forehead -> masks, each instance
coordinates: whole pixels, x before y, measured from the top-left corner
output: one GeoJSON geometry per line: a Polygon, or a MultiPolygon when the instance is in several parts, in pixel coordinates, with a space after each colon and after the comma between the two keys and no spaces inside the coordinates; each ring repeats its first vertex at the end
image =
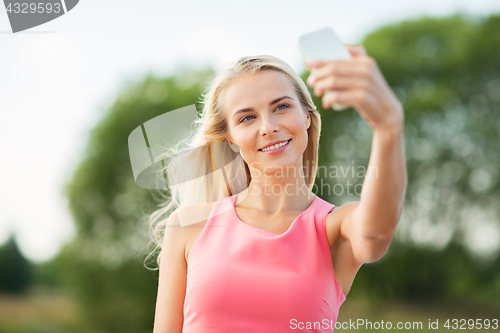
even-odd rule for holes
{"type": "Polygon", "coordinates": [[[269,102],[275,98],[287,95],[295,98],[295,90],[289,78],[283,73],[273,70],[264,70],[252,75],[246,75],[237,79],[227,88],[224,101],[228,115],[231,116],[233,112],[239,109],[251,107],[251,108],[268,107],[269,102]]]}

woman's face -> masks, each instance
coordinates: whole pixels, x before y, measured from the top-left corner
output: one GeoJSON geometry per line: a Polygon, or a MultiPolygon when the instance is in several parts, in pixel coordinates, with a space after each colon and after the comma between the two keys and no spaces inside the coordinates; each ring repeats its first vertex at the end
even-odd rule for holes
{"type": "Polygon", "coordinates": [[[238,145],[243,159],[250,166],[257,169],[270,171],[278,167],[302,166],[302,156],[307,146],[308,141],[307,130],[311,123],[310,115],[303,109],[293,86],[285,74],[272,70],[263,70],[254,75],[245,76],[238,79],[229,87],[226,93],[224,102],[230,135],[228,141],[238,145]],[[266,152],[261,149],[275,142],[283,142],[290,140],[286,145],[280,148],[266,152]]]}

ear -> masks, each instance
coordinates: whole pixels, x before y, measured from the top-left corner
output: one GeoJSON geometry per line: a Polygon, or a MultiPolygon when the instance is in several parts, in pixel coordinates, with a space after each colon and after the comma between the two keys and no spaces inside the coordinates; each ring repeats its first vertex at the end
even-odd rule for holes
{"type": "Polygon", "coordinates": [[[240,148],[237,144],[233,143],[229,143],[230,148],[236,153],[239,153],[240,152],[240,148]]]}
{"type": "Polygon", "coordinates": [[[232,138],[228,135],[226,138],[227,141],[230,147],[235,153],[239,153],[240,151],[240,149],[238,145],[233,142],[232,138]]]}
{"type": "Polygon", "coordinates": [[[308,112],[306,116],[307,116],[306,125],[306,129],[310,129],[309,128],[311,124],[311,116],[309,112],[308,112]]]}

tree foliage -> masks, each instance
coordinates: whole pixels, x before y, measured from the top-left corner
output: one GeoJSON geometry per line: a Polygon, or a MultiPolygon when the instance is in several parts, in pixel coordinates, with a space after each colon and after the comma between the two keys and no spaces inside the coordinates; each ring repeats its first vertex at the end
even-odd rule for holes
{"type": "MultiPolygon", "coordinates": [[[[59,261],[59,267],[72,267],[64,273],[64,279],[73,289],[82,306],[86,322],[96,330],[111,332],[136,332],[142,329],[152,329],[152,318],[154,313],[158,273],[146,269],[143,264],[144,257],[152,248],[148,246],[149,239],[147,218],[150,213],[159,208],[158,194],[153,191],[140,188],[134,182],[128,150],[128,136],[136,127],[149,120],[166,112],[197,103],[202,84],[214,71],[210,69],[197,71],[182,68],[170,77],[158,78],[149,74],[140,82],[127,84],[98,124],[90,134],[87,148],[81,162],[65,189],[77,230],[76,238],[63,249],[55,261],[59,261]]],[[[154,257],[150,258],[148,268],[154,268],[154,257]]]]}
{"type": "Polygon", "coordinates": [[[14,234],[11,234],[8,240],[0,249],[0,292],[14,294],[26,294],[33,281],[33,266],[31,262],[24,257],[19,248],[14,234]]]}

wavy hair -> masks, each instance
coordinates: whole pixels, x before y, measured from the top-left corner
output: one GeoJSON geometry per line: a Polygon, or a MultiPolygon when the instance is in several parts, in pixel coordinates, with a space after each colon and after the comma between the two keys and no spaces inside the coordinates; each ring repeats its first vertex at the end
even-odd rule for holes
{"type": "Polygon", "coordinates": [[[175,147],[169,149],[164,158],[172,160],[160,171],[167,175],[168,189],[171,195],[163,202],[162,207],[151,214],[148,222],[151,241],[155,244],[155,248],[150,252],[145,261],[160,248],[156,263],[159,268],[163,236],[168,218],[163,218],[177,208],[193,204],[213,202],[240,192],[249,186],[251,179],[249,167],[239,154],[230,149],[227,139],[229,135],[229,128],[225,119],[224,98],[228,87],[240,77],[254,74],[266,70],[272,70],[284,73],[294,87],[302,107],[311,116],[311,124],[307,130],[308,136],[308,143],[303,155],[303,166],[308,166],[304,174],[306,183],[309,189],[313,188],[317,171],[319,142],[321,126],[321,118],[313,102],[306,85],[297,73],[284,61],[272,55],[246,56],[230,64],[228,68],[210,77],[205,83],[201,101],[203,109],[199,118],[195,120],[195,129],[184,150],[178,147],[182,142],[175,147]]]}

